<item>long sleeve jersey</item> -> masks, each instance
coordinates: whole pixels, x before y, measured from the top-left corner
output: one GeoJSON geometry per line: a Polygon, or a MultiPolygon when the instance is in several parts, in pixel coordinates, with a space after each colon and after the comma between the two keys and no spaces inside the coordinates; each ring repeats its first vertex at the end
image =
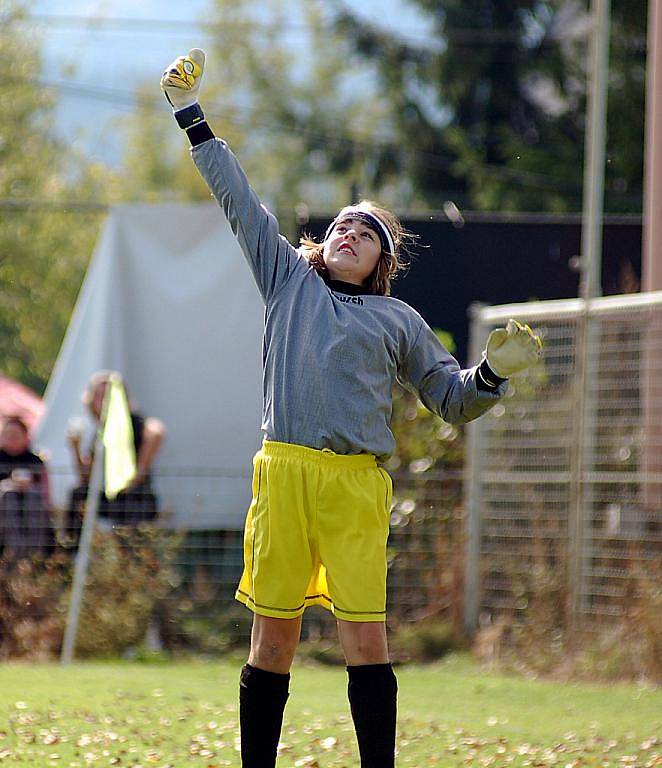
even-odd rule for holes
{"type": "Polygon", "coordinates": [[[302,254],[280,234],[277,221],[250,187],[239,163],[224,141],[214,138],[192,147],[192,157],[226,216],[249,265],[265,305],[265,326],[263,342],[263,402],[262,429],[266,439],[348,454],[371,453],[384,461],[395,449],[391,425],[393,387],[397,380],[415,391],[427,408],[450,423],[462,423],[477,418],[495,404],[507,389],[503,381],[491,392],[477,387],[478,366],[462,370],[418,312],[400,299],[353,291],[345,284],[326,282],[302,254]]]}

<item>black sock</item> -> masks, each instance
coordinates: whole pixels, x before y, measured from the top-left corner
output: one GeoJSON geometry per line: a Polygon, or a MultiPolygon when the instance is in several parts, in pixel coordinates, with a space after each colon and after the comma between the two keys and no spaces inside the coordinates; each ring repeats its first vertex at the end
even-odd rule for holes
{"type": "Polygon", "coordinates": [[[287,701],[290,675],[265,671],[247,664],[241,670],[240,683],[240,711],[241,755],[243,768],[274,768],[276,763],[277,747],[280,736],[285,705],[287,701]]]}
{"type": "Polygon", "coordinates": [[[361,768],[390,768],[394,766],[396,719],[397,682],[390,664],[374,664],[376,665],[347,666],[349,679],[348,692],[351,711],[356,731],[361,759],[361,768]]]}

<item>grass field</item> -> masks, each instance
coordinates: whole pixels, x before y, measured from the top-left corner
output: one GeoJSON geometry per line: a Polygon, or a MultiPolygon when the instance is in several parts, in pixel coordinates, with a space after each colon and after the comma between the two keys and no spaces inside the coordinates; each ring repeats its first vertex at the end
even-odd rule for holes
{"type": "MultiPolygon", "coordinates": [[[[163,664],[89,663],[64,668],[54,665],[5,665],[0,668],[0,766],[56,766],[63,767],[110,766],[160,768],[238,766],[237,685],[240,661],[163,664]]],[[[586,766],[651,768],[662,765],[662,691],[631,685],[594,686],[538,682],[484,672],[465,656],[455,655],[433,666],[413,666],[399,669],[399,766],[555,766],[577,768],[586,766]]],[[[355,768],[359,765],[345,696],[346,678],[342,668],[299,666],[294,669],[278,767],[355,768]]]]}

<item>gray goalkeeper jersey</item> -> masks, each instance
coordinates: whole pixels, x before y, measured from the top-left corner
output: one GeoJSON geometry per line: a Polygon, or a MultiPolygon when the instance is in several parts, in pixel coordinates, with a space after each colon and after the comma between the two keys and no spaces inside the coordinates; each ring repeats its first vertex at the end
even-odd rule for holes
{"type": "Polygon", "coordinates": [[[426,407],[450,423],[463,423],[484,414],[506,391],[504,382],[493,393],[476,388],[476,368],[462,370],[420,315],[407,304],[395,298],[368,294],[352,295],[332,289],[301,254],[279,232],[277,220],[260,202],[232,152],[222,140],[214,138],[191,148],[194,161],[226,216],[248,262],[266,307],[263,347],[263,408],[262,429],[267,439],[348,454],[371,453],[383,460],[393,452],[396,443],[391,431],[392,389],[397,380],[414,390],[426,407]]]}

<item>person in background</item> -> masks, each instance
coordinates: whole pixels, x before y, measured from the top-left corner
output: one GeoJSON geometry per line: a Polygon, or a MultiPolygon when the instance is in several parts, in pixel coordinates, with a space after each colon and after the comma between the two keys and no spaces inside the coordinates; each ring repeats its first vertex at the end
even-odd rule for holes
{"type": "MultiPolygon", "coordinates": [[[[108,528],[120,525],[135,525],[153,520],[157,513],[157,499],[152,489],[151,476],[151,467],[161,447],[166,431],[163,422],[153,417],[143,417],[131,404],[131,418],[136,456],[136,473],[125,489],[113,500],[108,500],[102,492],[100,496],[98,514],[100,523],[108,528]]],[[[77,542],[80,534],[85,503],[88,493],[88,485],[94,457],[94,442],[86,452],[82,446],[82,431],[74,425],[68,432],[67,436],[79,477],[79,485],[73,489],[67,517],[66,527],[70,538],[77,542]]],[[[100,371],[93,375],[81,399],[96,423],[100,422],[105,394],[112,371],[100,371]]]]}
{"type": "Polygon", "coordinates": [[[28,427],[22,419],[15,415],[4,420],[0,432],[0,551],[5,558],[19,559],[30,557],[46,557],[53,551],[55,544],[54,532],[50,512],[48,477],[44,462],[31,448],[28,427]]]}

